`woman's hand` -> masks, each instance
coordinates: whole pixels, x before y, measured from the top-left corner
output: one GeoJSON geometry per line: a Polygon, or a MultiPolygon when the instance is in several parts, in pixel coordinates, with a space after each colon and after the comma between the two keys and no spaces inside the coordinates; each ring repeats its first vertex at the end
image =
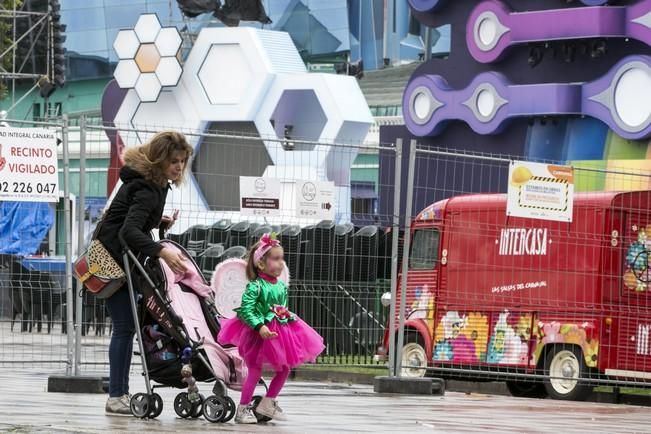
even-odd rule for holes
{"type": "Polygon", "coordinates": [[[185,257],[179,252],[175,250],[168,247],[164,247],[160,252],[159,255],[166,263],[170,267],[173,272],[178,273],[183,273],[187,271],[187,268],[185,264],[185,257]]]}
{"type": "Polygon", "coordinates": [[[175,211],[172,216],[163,215],[160,222],[159,227],[163,228],[166,231],[170,229],[175,223],[178,217],[179,211],[180,210],[175,210],[175,211]]]}
{"type": "Polygon", "coordinates": [[[276,338],[278,335],[277,333],[272,331],[265,325],[263,325],[259,330],[260,335],[264,340],[276,338]]]}

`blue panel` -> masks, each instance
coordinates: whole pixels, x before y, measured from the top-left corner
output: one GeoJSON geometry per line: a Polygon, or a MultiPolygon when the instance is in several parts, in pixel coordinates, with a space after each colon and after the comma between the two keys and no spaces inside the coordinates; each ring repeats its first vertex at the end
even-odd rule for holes
{"type": "Polygon", "coordinates": [[[101,29],[80,31],[74,31],[66,32],[66,46],[69,51],[85,55],[96,56],[104,56],[108,48],[112,51],[112,42],[108,45],[105,29],[101,29]]]}
{"type": "MultiPolygon", "coordinates": [[[[105,19],[104,8],[85,8],[81,9],[76,9],[62,10],[61,18],[61,22],[65,23],[67,27],[67,33],[78,31],[91,30],[103,30],[105,27],[105,19]]],[[[74,51],[74,47],[70,47],[69,42],[67,48],[74,51]]]]}
{"type": "Polygon", "coordinates": [[[88,8],[103,8],[103,0],[61,0],[61,9],[64,13],[66,10],[88,8]]]}
{"type": "Polygon", "coordinates": [[[365,67],[370,70],[379,68],[383,63],[382,56],[383,36],[382,13],[383,15],[382,2],[369,3],[365,1],[362,5],[362,14],[363,20],[360,38],[362,57],[365,67]]]}
{"type": "Polygon", "coordinates": [[[540,160],[560,162],[565,160],[563,153],[567,123],[567,119],[559,119],[555,125],[551,121],[547,121],[543,126],[539,121],[529,128],[525,150],[526,157],[536,160],[540,160]]]}
{"type": "Polygon", "coordinates": [[[0,203],[0,253],[5,254],[13,254],[23,256],[34,254],[38,249],[42,241],[46,235],[54,220],[54,212],[48,203],[16,202],[5,201],[0,203]]]}
{"type": "Polygon", "coordinates": [[[113,8],[106,8],[105,12],[106,16],[106,28],[133,28],[135,25],[140,15],[146,13],[146,8],[145,4],[137,4],[137,1],[136,4],[132,4],[112,7],[113,8]]]}
{"type": "Polygon", "coordinates": [[[567,132],[565,158],[568,160],[601,160],[604,156],[604,149],[608,132],[608,127],[602,122],[593,118],[579,118],[570,120],[568,124],[567,132]]]}

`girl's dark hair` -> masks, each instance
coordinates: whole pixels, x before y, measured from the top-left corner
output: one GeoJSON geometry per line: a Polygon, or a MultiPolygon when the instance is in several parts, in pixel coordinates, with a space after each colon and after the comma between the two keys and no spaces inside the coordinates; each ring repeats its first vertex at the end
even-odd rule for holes
{"type": "Polygon", "coordinates": [[[261,242],[256,242],[250,249],[248,253],[246,271],[246,275],[248,280],[254,280],[258,277],[257,268],[254,259],[254,254],[256,250],[259,246],[261,242]]]}
{"type": "MultiPolygon", "coordinates": [[[[258,273],[256,265],[254,259],[254,254],[256,250],[259,247],[260,243],[258,240],[251,248],[250,247],[247,258],[246,275],[248,280],[254,280],[258,277],[258,273]]],[[[267,256],[269,252],[263,256],[263,260],[267,256]]],[[[283,246],[278,246],[281,248],[283,246]]]]}

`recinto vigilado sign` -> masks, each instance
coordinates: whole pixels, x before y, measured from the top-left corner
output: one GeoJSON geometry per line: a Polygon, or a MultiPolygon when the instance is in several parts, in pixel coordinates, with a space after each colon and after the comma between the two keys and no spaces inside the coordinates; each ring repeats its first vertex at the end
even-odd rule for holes
{"type": "Polygon", "coordinates": [[[49,202],[57,202],[59,197],[58,178],[57,142],[54,132],[43,129],[25,128],[0,128],[0,201],[49,202]]]}

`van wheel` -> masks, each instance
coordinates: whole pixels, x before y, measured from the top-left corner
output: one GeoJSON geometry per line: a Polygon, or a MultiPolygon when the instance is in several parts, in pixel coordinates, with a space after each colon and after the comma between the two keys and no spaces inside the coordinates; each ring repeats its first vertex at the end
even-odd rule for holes
{"type": "Polygon", "coordinates": [[[507,388],[512,396],[516,397],[533,398],[543,398],[547,397],[547,392],[543,383],[533,381],[529,382],[523,381],[507,381],[506,384],[507,388]]]}
{"type": "Polygon", "coordinates": [[[582,351],[574,346],[560,345],[556,345],[549,350],[546,355],[545,366],[545,374],[549,377],[545,381],[545,389],[551,398],[561,400],[585,400],[591,391],[591,387],[579,383],[581,378],[586,378],[587,372],[582,351]]]}
{"type": "Polygon", "coordinates": [[[405,344],[403,345],[402,356],[402,370],[401,374],[403,377],[418,378],[424,377],[426,374],[426,368],[428,364],[426,351],[420,341],[419,336],[412,333],[408,334],[405,334],[405,344]]]}

